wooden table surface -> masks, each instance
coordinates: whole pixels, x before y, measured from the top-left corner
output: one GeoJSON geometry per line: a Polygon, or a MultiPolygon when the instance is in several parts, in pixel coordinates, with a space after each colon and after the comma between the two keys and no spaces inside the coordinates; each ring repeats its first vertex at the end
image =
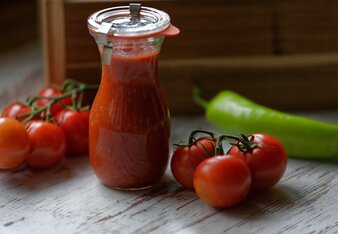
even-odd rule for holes
{"type": "MultiPolygon", "coordinates": [[[[43,171],[33,171],[25,168],[15,171],[0,171],[0,233],[134,233],[270,233],[338,233],[338,164],[290,159],[286,173],[281,182],[268,192],[250,198],[237,207],[224,210],[217,210],[210,207],[201,201],[194,192],[184,189],[177,184],[168,170],[159,186],[148,190],[129,192],[124,192],[110,189],[100,184],[91,169],[87,155],[82,157],[68,158],[51,170],[43,171]]],[[[2,100],[0,108],[9,100],[26,95],[22,82],[31,88],[30,93],[42,86],[40,55],[35,45],[25,51],[25,55],[29,57],[31,65],[23,66],[24,72],[20,69],[12,74],[7,71],[6,78],[2,77],[6,69],[12,65],[7,61],[5,66],[0,58],[0,96],[2,100]]],[[[172,121],[172,141],[177,142],[186,138],[190,130],[199,127],[211,129],[202,116],[196,117],[174,117],[172,121]]],[[[303,114],[310,117],[338,124],[338,112],[303,114]]],[[[21,64],[14,58],[17,67],[21,64]]]]}

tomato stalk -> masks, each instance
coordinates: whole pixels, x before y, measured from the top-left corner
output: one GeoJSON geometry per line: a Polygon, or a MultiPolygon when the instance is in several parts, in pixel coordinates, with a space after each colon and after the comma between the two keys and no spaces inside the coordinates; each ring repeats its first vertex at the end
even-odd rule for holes
{"type": "Polygon", "coordinates": [[[236,143],[231,143],[231,145],[236,146],[237,146],[239,150],[243,152],[247,152],[253,149],[259,145],[254,142],[254,136],[252,135],[247,136],[243,134],[240,134],[239,139],[236,143]]]}
{"type": "MultiPolygon", "coordinates": [[[[230,142],[230,145],[238,147],[239,150],[243,152],[247,152],[253,149],[259,145],[254,142],[254,136],[252,135],[247,136],[243,134],[236,135],[224,134],[216,134],[210,131],[199,129],[195,129],[197,130],[192,131],[189,137],[188,144],[174,144],[174,146],[179,147],[191,146],[192,145],[196,143],[200,138],[196,138],[197,133],[198,134],[205,134],[211,139],[215,140],[216,142],[216,146],[214,149],[213,155],[219,155],[224,154],[223,143],[224,140],[229,140],[229,139],[237,141],[234,143],[230,142]]],[[[211,156],[207,150],[205,149],[203,145],[202,146],[208,155],[211,156]]]]}
{"type": "Polygon", "coordinates": [[[223,141],[226,137],[225,135],[221,135],[217,137],[215,150],[214,155],[220,155],[224,153],[223,147],[222,143],[223,141]]]}
{"type": "Polygon", "coordinates": [[[47,105],[46,117],[46,121],[49,122],[51,122],[51,111],[52,101],[51,104],[47,105]]]}
{"type": "Polygon", "coordinates": [[[238,135],[234,135],[222,134],[217,137],[217,139],[215,151],[215,155],[219,155],[224,153],[223,145],[222,144],[225,139],[232,139],[236,141],[235,143],[230,143],[230,145],[235,146],[237,146],[239,150],[243,152],[247,152],[255,148],[258,144],[257,145],[254,141],[254,136],[252,135],[247,136],[243,134],[238,135]]]}
{"type": "Polygon", "coordinates": [[[189,137],[189,144],[194,144],[192,143],[196,142],[196,138],[195,136],[200,133],[201,133],[205,134],[209,136],[213,139],[215,139],[215,134],[212,132],[200,129],[195,129],[197,130],[192,131],[189,137]]]}
{"type": "Polygon", "coordinates": [[[65,92],[61,95],[56,97],[45,97],[33,96],[29,97],[26,101],[26,105],[32,108],[33,111],[16,116],[17,119],[23,117],[28,117],[21,122],[24,124],[32,120],[42,113],[46,113],[45,118],[47,122],[52,122],[51,109],[52,105],[58,103],[63,106],[62,100],[69,97],[72,97],[73,107],[66,106],[67,109],[82,110],[89,109],[89,106],[81,107],[83,99],[83,92],[91,90],[97,90],[98,86],[94,85],[87,84],[73,80],[66,80],[60,89],[60,91],[65,92]],[[47,104],[41,107],[37,107],[36,101],[42,99],[48,99],[47,104]],[[76,98],[79,93],[79,99],[76,98]]]}
{"type": "Polygon", "coordinates": [[[84,95],[82,91],[79,96],[78,102],[76,104],[76,108],[78,111],[81,107],[83,101],[83,97],[84,95]]]}

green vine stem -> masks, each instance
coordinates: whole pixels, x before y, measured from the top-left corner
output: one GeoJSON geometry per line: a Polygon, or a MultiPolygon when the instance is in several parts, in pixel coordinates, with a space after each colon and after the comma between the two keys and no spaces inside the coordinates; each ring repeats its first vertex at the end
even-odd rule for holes
{"type": "MultiPolygon", "coordinates": [[[[198,134],[204,134],[208,135],[208,137],[214,140],[216,140],[216,146],[214,149],[213,155],[220,155],[224,154],[223,143],[224,140],[229,140],[229,139],[237,141],[234,143],[230,143],[230,145],[238,147],[239,150],[243,152],[248,152],[258,146],[259,145],[254,142],[254,138],[255,139],[253,135],[249,135],[247,136],[243,134],[236,135],[224,134],[216,134],[210,131],[199,129],[195,129],[197,130],[192,131],[189,137],[189,140],[187,144],[172,144],[176,147],[184,147],[189,146],[189,147],[197,142],[200,138],[196,138],[197,133],[198,134]]],[[[212,156],[205,147],[204,147],[202,143],[201,145],[205,151],[208,156],[212,156]]]]}
{"type": "Polygon", "coordinates": [[[192,131],[189,137],[189,144],[191,144],[195,142],[196,140],[195,136],[198,134],[202,133],[207,135],[211,137],[213,139],[215,139],[215,134],[212,132],[200,129],[195,129],[197,130],[192,131]]]}
{"type": "MultiPolygon", "coordinates": [[[[21,122],[24,124],[32,120],[42,113],[46,113],[44,117],[47,122],[52,122],[51,109],[52,105],[58,103],[64,107],[63,103],[61,101],[66,98],[72,97],[72,101],[73,105],[70,109],[77,110],[82,110],[89,109],[89,106],[81,108],[82,103],[83,99],[83,94],[85,91],[96,90],[98,89],[98,85],[87,84],[73,80],[69,79],[65,81],[60,89],[61,92],[65,92],[61,95],[56,97],[48,97],[32,96],[27,99],[25,104],[30,107],[33,111],[16,116],[16,118],[25,117],[27,116],[27,118],[21,122]],[[36,104],[36,100],[47,99],[49,100],[45,106],[39,107],[36,104]],[[79,93],[79,97],[77,101],[77,99],[79,93]]],[[[66,108],[68,109],[68,105],[66,108]]]]}
{"type": "Polygon", "coordinates": [[[227,137],[225,135],[221,135],[217,137],[215,150],[214,154],[215,152],[215,155],[220,155],[224,153],[222,144],[223,140],[227,137]]]}
{"type": "Polygon", "coordinates": [[[215,151],[215,155],[225,154],[224,153],[223,145],[222,144],[225,139],[231,139],[236,140],[236,143],[229,143],[233,146],[239,147],[238,148],[239,150],[243,152],[247,152],[253,149],[259,145],[254,142],[254,136],[252,135],[247,136],[243,134],[237,135],[230,135],[225,134],[218,136],[217,139],[215,151]]]}

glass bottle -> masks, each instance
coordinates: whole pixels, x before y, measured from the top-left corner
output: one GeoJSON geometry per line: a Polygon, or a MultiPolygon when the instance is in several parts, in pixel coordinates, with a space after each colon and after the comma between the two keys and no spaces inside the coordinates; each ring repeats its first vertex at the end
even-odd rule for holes
{"type": "Polygon", "coordinates": [[[153,8],[143,7],[139,4],[133,4],[129,6],[113,7],[96,12],[88,18],[88,27],[98,46],[101,55],[102,67],[102,74],[100,86],[92,107],[90,115],[89,131],[90,159],[94,171],[103,184],[112,188],[129,190],[146,188],[154,185],[159,182],[164,173],[167,166],[169,150],[170,126],[170,117],[166,102],[160,87],[158,75],[158,57],[165,36],[177,35],[180,31],[170,24],[170,17],[164,12],[153,8]]]}

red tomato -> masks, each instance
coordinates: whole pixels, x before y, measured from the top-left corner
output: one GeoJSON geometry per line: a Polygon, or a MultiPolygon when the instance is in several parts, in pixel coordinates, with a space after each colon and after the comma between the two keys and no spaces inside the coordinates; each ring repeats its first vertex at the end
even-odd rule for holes
{"type": "Polygon", "coordinates": [[[250,169],[251,173],[252,180],[251,191],[256,192],[263,191],[270,188],[276,184],[280,180],[284,173],[287,165],[287,156],[285,150],[282,145],[277,139],[272,136],[265,134],[253,134],[254,138],[254,143],[259,144],[255,148],[245,152],[240,151],[237,146],[234,146],[230,149],[229,154],[237,155],[246,161],[250,169]]]}
{"type": "MultiPolygon", "coordinates": [[[[16,102],[14,103],[13,103],[4,108],[4,109],[1,115],[3,117],[9,117],[16,118],[16,116],[27,113],[29,113],[31,112],[31,108],[20,103],[16,102]]],[[[25,120],[28,116],[24,116],[16,119],[21,122],[21,121],[25,120]]]]}
{"type": "Polygon", "coordinates": [[[232,155],[223,155],[221,156],[215,156],[205,160],[199,164],[199,165],[196,169],[194,176],[194,188],[199,197],[208,204],[216,208],[227,208],[238,204],[245,199],[250,189],[251,183],[250,170],[244,160],[232,155]]]}
{"type": "Polygon", "coordinates": [[[89,110],[82,111],[68,110],[63,110],[56,115],[56,121],[65,134],[66,139],[67,143],[67,153],[75,155],[84,154],[88,154],[89,145],[88,141],[89,115],[89,110]]]}
{"type": "Polygon", "coordinates": [[[14,168],[18,166],[23,163],[29,152],[30,148],[30,143],[29,138],[27,132],[25,128],[21,123],[16,120],[12,118],[0,118],[0,169],[9,169],[14,168]]]}
{"type": "MultiPolygon", "coordinates": [[[[63,93],[59,91],[55,88],[51,87],[47,87],[43,89],[38,93],[39,98],[40,97],[58,97],[62,95],[63,93]]],[[[59,112],[64,109],[62,105],[59,103],[54,103],[51,108],[51,112],[52,116],[54,116],[59,112]]],[[[64,99],[60,102],[65,106],[70,106],[72,105],[72,101],[71,97],[68,97],[64,99]]],[[[50,100],[51,99],[42,99],[37,102],[38,106],[42,107],[43,106],[47,104],[50,100]]]]}
{"type": "Polygon", "coordinates": [[[28,129],[27,129],[30,142],[31,142],[31,149],[30,153],[26,159],[26,162],[30,167],[40,169],[46,169],[50,168],[54,166],[58,163],[64,158],[66,149],[66,141],[65,136],[62,130],[57,126],[51,123],[40,121],[33,121],[27,123],[28,129]]]}
{"type": "Polygon", "coordinates": [[[171,170],[173,175],[178,182],[185,187],[190,189],[194,189],[193,184],[193,179],[196,167],[204,160],[214,155],[215,142],[213,139],[204,137],[199,139],[191,145],[177,148],[172,157],[171,162],[171,170]]]}

